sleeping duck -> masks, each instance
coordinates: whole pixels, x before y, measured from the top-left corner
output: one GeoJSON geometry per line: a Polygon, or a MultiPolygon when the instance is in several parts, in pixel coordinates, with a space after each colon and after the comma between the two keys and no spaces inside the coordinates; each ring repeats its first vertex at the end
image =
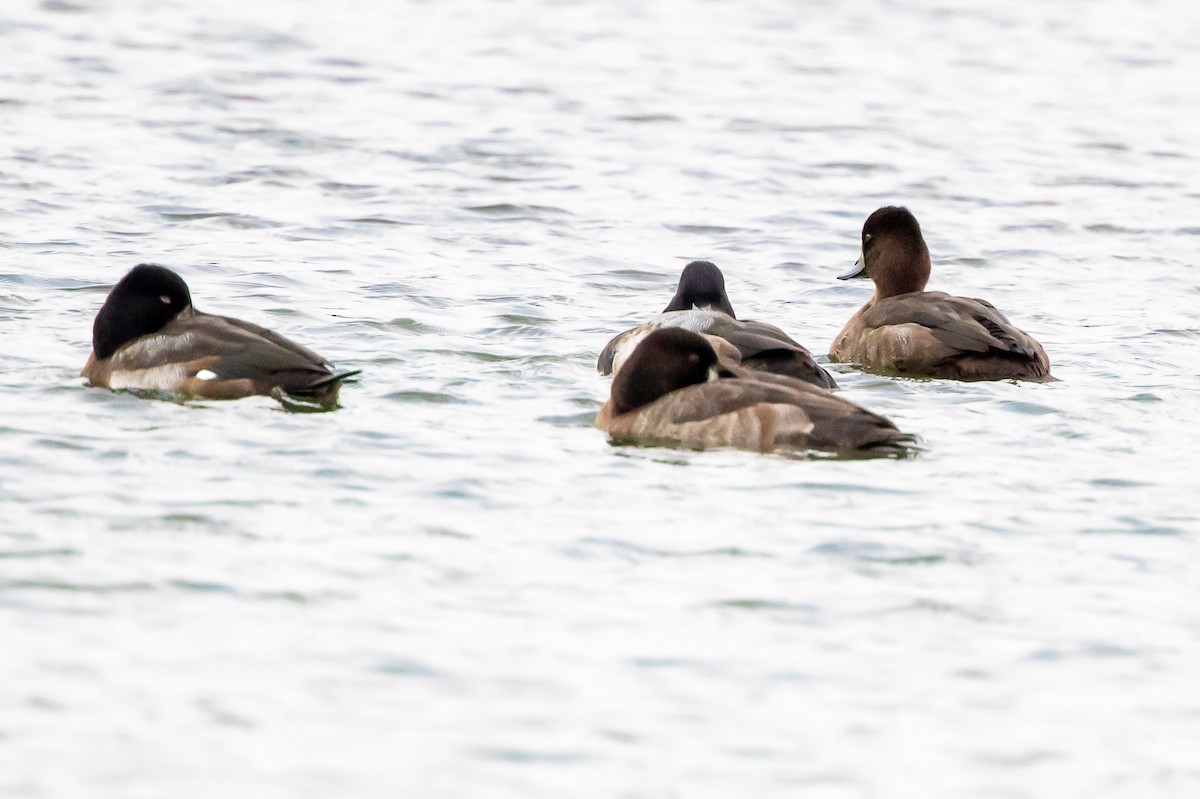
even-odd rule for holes
{"type": "Polygon", "coordinates": [[[629,355],[650,332],[661,328],[676,327],[719,338],[731,345],[718,350],[722,360],[751,369],[790,376],[824,388],[835,388],[836,384],[831,375],[816,363],[810,352],[777,327],[763,322],[737,319],[726,292],[722,271],[711,262],[695,260],[684,268],[675,294],[661,315],[615,337],[605,346],[598,359],[597,368],[604,375],[617,373],[629,355]]]}
{"type": "Polygon", "coordinates": [[[723,364],[705,336],[680,328],[665,328],[647,333],[616,373],[611,386],[611,396],[599,412],[595,423],[613,442],[680,446],[697,449],[732,447],[760,452],[826,450],[846,456],[895,455],[909,450],[914,442],[913,436],[901,433],[892,422],[824,389],[798,379],[723,364]]]}
{"type": "Polygon", "coordinates": [[[161,265],[143,264],[135,267],[112,288],[93,324],[93,350],[81,373],[91,385],[108,388],[171,391],[206,399],[233,399],[252,395],[289,396],[328,405],[335,405],[340,384],[359,371],[337,371],[319,355],[269,330],[241,320],[201,312],[193,307],[189,287],[179,275],[161,265]]]}

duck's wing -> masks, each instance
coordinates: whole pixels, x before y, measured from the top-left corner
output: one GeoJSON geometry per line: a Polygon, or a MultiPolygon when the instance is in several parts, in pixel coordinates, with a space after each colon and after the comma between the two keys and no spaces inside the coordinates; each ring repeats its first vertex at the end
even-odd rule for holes
{"type": "Polygon", "coordinates": [[[768,323],[752,320],[736,320],[723,315],[723,318],[714,318],[713,323],[705,332],[722,338],[734,345],[738,350],[744,365],[764,372],[789,376],[822,388],[836,388],[837,384],[831,375],[818,364],[809,351],[777,327],[768,323]]]}
{"type": "Polygon", "coordinates": [[[778,327],[767,323],[750,320],[739,320],[723,314],[711,316],[708,324],[702,332],[721,337],[737,347],[744,357],[752,357],[760,353],[773,350],[808,352],[802,345],[792,339],[778,327]]]}
{"type": "Polygon", "coordinates": [[[881,301],[865,311],[863,319],[866,328],[879,328],[892,325],[917,324],[928,329],[939,342],[958,351],[979,353],[998,352],[1036,360],[1045,356],[1040,345],[1031,337],[1016,327],[999,311],[987,301],[948,295],[941,292],[922,292],[891,297],[881,301]]]}
{"type": "Polygon", "coordinates": [[[266,392],[278,388],[289,394],[305,396],[321,392],[360,372],[356,371],[337,372],[332,364],[313,351],[261,326],[233,318],[198,313],[190,332],[197,340],[197,347],[219,356],[207,369],[223,380],[250,380],[266,392]]]}
{"type": "Polygon", "coordinates": [[[739,353],[738,361],[752,368],[793,377],[823,388],[836,388],[836,382],[813,358],[809,351],[777,327],[768,323],[750,320],[738,320],[716,309],[705,308],[663,313],[654,319],[620,334],[609,341],[600,354],[597,364],[598,371],[603,375],[614,374],[640,341],[653,330],[665,327],[680,327],[710,337],[720,338],[732,345],[739,353]]]}

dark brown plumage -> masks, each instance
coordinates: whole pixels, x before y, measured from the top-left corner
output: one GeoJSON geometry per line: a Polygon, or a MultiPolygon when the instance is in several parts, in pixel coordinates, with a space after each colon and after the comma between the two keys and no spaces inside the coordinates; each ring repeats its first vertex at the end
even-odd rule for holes
{"type": "Polygon", "coordinates": [[[988,301],[923,291],[931,271],[929,253],[915,217],[906,208],[886,207],[873,212],[862,229],[862,254],[856,270],[841,279],[870,277],[876,286],[875,296],[850,319],[835,339],[829,355],[833,361],[855,363],[865,370],[909,376],[975,380],[1019,379],[1034,381],[1052,380],[1048,357],[1038,342],[1015,326],[988,301]]]}
{"type": "Polygon", "coordinates": [[[112,289],[93,324],[93,350],[81,374],[93,385],[114,389],[138,389],[172,391],[207,399],[232,399],[253,395],[290,396],[334,406],[341,382],[359,372],[335,372],[332,365],[317,354],[265,328],[236,319],[204,313],[194,309],[187,284],[176,274],[162,266],[143,264],[134,268],[112,289]]]}
{"type": "Polygon", "coordinates": [[[614,377],[609,401],[601,408],[595,423],[617,443],[668,444],[693,448],[732,447],[763,452],[779,450],[827,450],[850,456],[893,454],[908,450],[914,439],[898,430],[888,419],[861,408],[829,391],[794,378],[721,365],[712,346],[702,336],[683,329],[669,328],[648,333],[614,377]]]}
{"type": "Polygon", "coordinates": [[[606,376],[618,370],[626,357],[648,332],[659,328],[680,327],[698,333],[722,338],[734,346],[738,354],[735,363],[751,369],[790,376],[824,388],[835,388],[836,384],[831,375],[816,363],[810,352],[776,326],[757,321],[737,319],[725,290],[723,273],[713,264],[704,260],[689,263],[684,269],[676,292],[662,314],[651,321],[618,335],[608,342],[598,358],[597,370],[606,376]]]}

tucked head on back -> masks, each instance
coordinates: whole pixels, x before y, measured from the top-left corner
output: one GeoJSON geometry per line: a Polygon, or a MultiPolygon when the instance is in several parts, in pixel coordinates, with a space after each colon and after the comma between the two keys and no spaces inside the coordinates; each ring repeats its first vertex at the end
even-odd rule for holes
{"type": "Polygon", "coordinates": [[[192,303],[187,284],[176,273],[164,267],[150,264],[141,264],[132,269],[112,289],[95,319],[93,327],[93,351],[97,359],[107,359],[123,345],[139,337],[157,332],[192,303]]]}
{"type": "Polygon", "coordinates": [[[867,218],[862,230],[862,251],[858,271],[844,277],[870,277],[875,284],[877,299],[923,290],[930,276],[930,256],[918,223],[913,214],[903,207],[888,206],[878,209],[867,218]]]}
{"type": "Polygon", "coordinates": [[[650,333],[637,347],[614,379],[611,392],[613,409],[616,414],[623,414],[646,405],[671,392],[688,386],[707,382],[712,368],[719,361],[711,345],[701,335],[679,328],[664,328],[650,333]]]}
{"type": "Polygon", "coordinates": [[[676,293],[663,312],[692,310],[693,306],[703,308],[709,306],[737,318],[726,293],[723,274],[717,266],[707,261],[695,261],[688,264],[681,274],[676,293]]]}

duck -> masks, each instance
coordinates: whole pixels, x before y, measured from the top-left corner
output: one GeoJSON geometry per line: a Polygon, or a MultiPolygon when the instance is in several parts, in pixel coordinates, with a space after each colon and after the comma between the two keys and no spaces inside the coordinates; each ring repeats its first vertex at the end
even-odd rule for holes
{"type": "Polygon", "coordinates": [[[173,270],[157,264],[137,264],[112,288],[94,320],[91,353],[81,373],[93,387],[174,392],[202,399],[233,399],[256,395],[272,396],[282,401],[287,396],[328,406],[335,405],[340,384],[362,371],[336,371],[332,364],[310,350],[256,324],[196,310],[187,283],[173,270]]]}
{"type": "Polygon", "coordinates": [[[931,257],[916,217],[906,207],[888,206],[877,209],[867,219],[861,231],[861,256],[852,271],[838,277],[843,280],[870,278],[875,284],[875,294],[845,325],[834,340],[829,353],[831,361],[856,364],[866,371],[910,377],[957,379],[962,381],[1011,380],[1046,382],[1057,380],[1050,375],[1050,361],[1040,342],[1015,326],[991,302],[924,290],[931,273],[931,257]]]}
{"type": "Polygon", "coordinates": [[[652,331],[668,327],[678,327],[722,340],[724,344],[712,341],[724,362],[766,372],[794,377],[819,387],[832,389],[837,387],[834,378],[816,362],[810,352],[776,326],[763,322],[738,319],[725,289],[724,274],[710,261],[693,261],[683,268],[675,294],[662,313],[650,321],[622,333],[610,340],[597,359],[597,370],[603,375],[615,374],[642,340],[652,331]]]}
{"type": "Polygon", "coordinates": [[[595,423],[615,444],[672,445],[701,450],[720,446],[760,452],[826,450],[850,457],[904,454],[912,450],[916,437],[900,432],[890,420],[863,408],[830,391],[800,379],[723,364],[709,341],[702,335],[682,328],[672,327],[651,331],[641,340],[613,379],[609,398],[598,413],[595,423]]]}

